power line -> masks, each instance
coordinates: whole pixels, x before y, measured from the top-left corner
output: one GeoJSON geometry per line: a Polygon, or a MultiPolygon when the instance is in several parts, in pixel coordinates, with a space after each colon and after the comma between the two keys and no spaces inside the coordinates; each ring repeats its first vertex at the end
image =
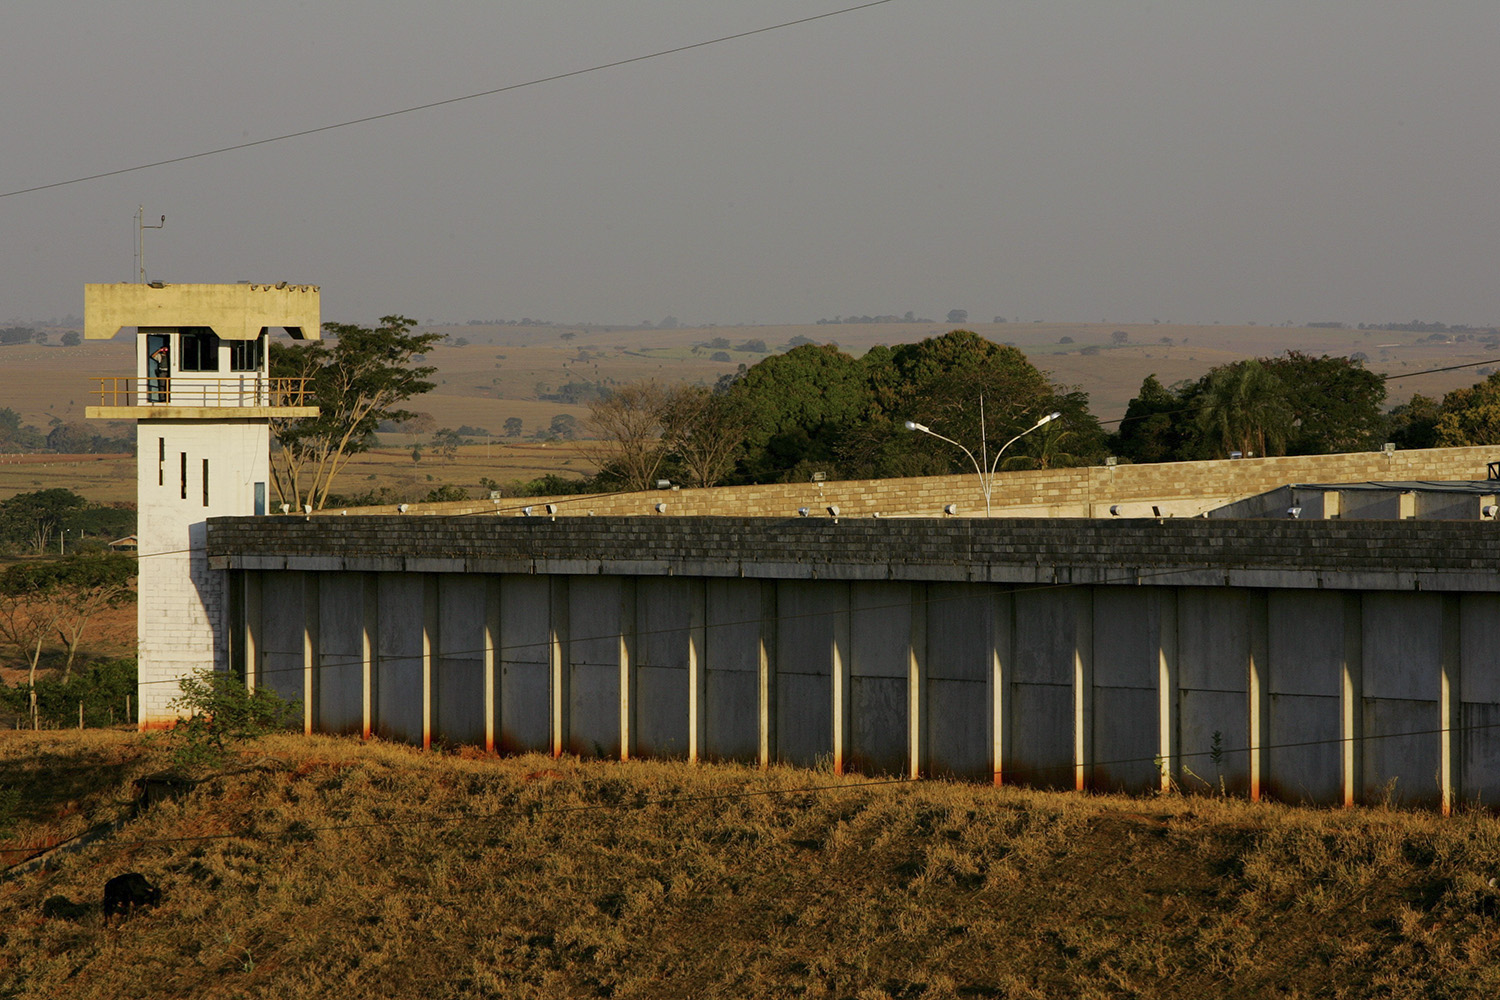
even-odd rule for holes
{"type": "Polygon", "coordinates": [[[857,5],[644,54],[463,95],[297,131],[165,159],[0,193],[0,198],[13,197],[194,160],[378,121],[519,90],[633,64],[856,12],[894,2],[896,0],[870,0],[857,5]]]}

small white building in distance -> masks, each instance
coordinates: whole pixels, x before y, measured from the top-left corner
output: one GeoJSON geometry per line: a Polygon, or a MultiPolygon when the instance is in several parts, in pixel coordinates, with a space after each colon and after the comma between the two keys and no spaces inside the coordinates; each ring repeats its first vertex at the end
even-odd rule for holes
{"type": "Polygon", "coordinates": [[[320,339],[320,292],[318,286],[278,284],[169,284],[154,282],[86,285],[85,338],[108,340],[125,328],[137,330],[134,375],[95,377],[97,404],[86,407],[87,418],[137,420],[139,726],[149,728],[170,725],[177,715],[168,705],[179,694],[178,679],[200,668],[227,669],[227,652],[215,626],[223,620],[220,574],[209,574],[204,552],[205,522],[211,516],[267,514],[269,480],[269,419],[318,415],[302,379],[270,379],[266,343],[271,328],[283,328],[295,339],[320,339]]]}

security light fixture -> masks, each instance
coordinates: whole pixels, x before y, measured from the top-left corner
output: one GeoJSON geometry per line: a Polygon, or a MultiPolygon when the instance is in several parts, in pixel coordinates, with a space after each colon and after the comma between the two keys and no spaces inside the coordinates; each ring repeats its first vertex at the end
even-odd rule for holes
{"type": "Polygon", "coordinates": [[[528,517],[532,516],[533,510],[532,506],[527,506],[522,508],[522,516],[528,517]]]}
{"type": "Polygon", "coordinates": [[[655,511],[660,514],[664,514],[667,509],[667,505],[663,502],[658,502],[655,506],[655,511]]]}
{"type": "Polygon", "coordinates": [[[655,487],[660,490],[669,489],[672,485],[669,479],[660,479],[655,481],[655,487]]]}
{"type": "MultiPolygon", "coordinates": [[[[966,447],[959,442],[933,431],[930,427],[914,421],[904,421],[905,430],[925,433],[957,447],[968,457],[975,468],[985,500],[986,516],[991,516],[992,511],[991,502],[994,476],[1003,452],[1020,438],[1061,417],[1061,411],[1055,411],[1040,418],[1035,424],[1011,438],[996,453],[993,461],[983,463],[966,447]]],[[[981,451],[987,457],[987,449],[983,436],[984,431],[983,396],[979,398],[981,435],[981,451]]]]}
{"type": "Polygon", "coordinates": [[[1299,519],[1302,511],[1301,506],[1292,506],[1287,509],[1286,516],[1290,519],[1299,519]]]}
{"type": "Polygon", "coordinates": [[[1483,505],[1482,512],[1483,517],[1490,519],[1496,519],[1500,512],[1500,506],[1493,504],[1483,505]]]}
{"type": "Polygon", "coordinates": [[[1121,516],[1120,505],[1110,505],[1109,512],[1111,516],[1121,516]]]}
{"type": "Polygon", "coordinates": [[[547,503],[545,507],[547,514],[551,515],[555,515],[557,512],[557,506],[551,503],[547,503]]]}
{"type": "Polygon", "coordinates": [[[409,508],[408,504],[402,503],[397,505],[397,510],[398,514],[405,514],[408,512],[409,508]]]}
{"type": "Polygon", "coordinates": [[[837,505],[830,505],[826,508],[829,515],[837,517],[841,511],[837,505]]]}
{"type": "Polygon", "coordinates": [[[289,503],[284,502],[279,505],[280,511],[283,515],[288,514],[290,510],[290,506],[289,503]]]}
{"type": "Polygon", "coordinates": [[[810,514],[810,509],[806,507],[800,507],[797,512],[799,516],[804,517],[808,517],[810,514]]]}
{"type": "Polygon", "coordinates": [[[943,508],[943,512],[948,515],[957,515],[958,511],[958,506],[954,503],[948,503],[943,508]]]}

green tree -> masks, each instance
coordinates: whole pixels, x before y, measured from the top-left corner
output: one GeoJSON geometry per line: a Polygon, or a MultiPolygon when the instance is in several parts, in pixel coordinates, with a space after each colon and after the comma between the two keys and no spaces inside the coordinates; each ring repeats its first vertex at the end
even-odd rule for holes
{"type": "Polygon", "coordinates": [[[1264,456],[1283,453],[1293,428],[1293,414],[1279,379],[1260,361],[1251,359],[1218,367],[1210,371],[1203,381],[1197,399],[1196,424],[1209,453],[1222,454],[1237,451],[1247,455],[1264,456]]]}
{"type": "Polygon", "coordinates": [[[523,422],[521,418],[517,417],[508,417],[504,422],[504,432],[506,437],[517,437],[521,436],[523,429],[523,422]]]}
{"type": "Polygon", "coordinates": [[[334,338],[331,346],[323,342],[292,349],[273,343],[270,361],[273,377],[308,377],[320,414],[311,418],[274,418],[271,423],[276,442],[272,465],[273,479],[282,502],[322,509],[337,475],[353,455],[367,449],[378,425],[385,420],[401,422],[415,415],[399,406],[434,387],[429,378],[436,368],[416,364],[424,352],[445,337],[439,333],[414,334],[416,321],[397,315],[383,317],[376,328],[326,322],[323,329],[334,338]]]}
{"type": "Polygon", "coordinates": [[[1102,432],[1087,411],[1087,395],[1056,385],[1016,348],[994,343],[968,330],[956,330],[942,336],[893,348],[885,360],[873,349],[866,358],[872,384],[887,421],[873,425],[871,432],[897,435],[884,448],[879,474],[924,474],[967,471],[968,458],[953,448],[934,448],[931,439],[899,430],[906,419],[921,423],[969,448],[980,461],[992,461],[996,449],[1051,411],[1064,411],[1065,419],[1050,427],[1049,437],[1017,443],[1017,451],[1006,453],[1004,468],[1085,463],[1102,450],[1102,432]]]}
{"type": "Polygon", "coordinates": [[[785,478],[801,465],[835,463],[847,436],[878,412],[864,364],[834,346],[806,343],[780,355],[769,357],[754,365],[728,387],[728,393],[743,410],[746,426],[742,475],[752,480],[785,478]]]}
{"type": "Polygon", "coordinates": [[[99,612],[136,599],[132,589],[138,568],[135,558],[120,553],[88,553],[53,561],[18,563],[0,573],[0,636],[24,651],[33,685],[44,645],[54,633],[62,640],[67,652],[63,670],[64,681],[69,677],[86,627],[99,612]]]}
{"type": "Polygon", "coordinates": [[[1473,445],[1487,445],[1500,443],[1500,371],[1474,385],[1454,390],[1446,394],[1439,408],[1434,430],[1437,445],[1443,447],[1473,445]]]}
{"type": "Polygon", "coordinates": [[[1410,400],[1393,408],[1387,416],[1386,439],[1403,449],[1418,449],[1431,448],[1437,445],[1436,425],[1440,416],[1440,401],[1418,393],[1413,395],[1410,400]]]}
{"type": "Polygon", "coordinates": [[[1365,450],[1378,443],[1384,424],[1381,408],[1386,395],[1385,381],[1358,362],[1342,356],[1314,356],[1294,350],[1279,358],[1261,359],[1261,363],[1279,382],[1293,422],[1285,445],[1287,454],[1325,454],[1365,450]]]}
{"type": "Polygon", "coordinates": [[[1177,460],[1184,457],[1183,450],[1191,431],[1193,411],[1188,399],[1176,388],[1164,387],[1153,372],[1144,380],[1138,393],[1129,403],[1112,441],[1115,452],[1133,463],[1151,463],[1177,460]]]}
{"type": "Polygon", "coordinates": [[[137,559],[121,553],[90,553],[70,557],[50,564],[56,582],[52,591],[54,600],[61,610],[55,629],[67,649],[62,678],[66,681],[70,675],[86,628],[100,612],[134,601],[136,597],[133,587],[137,576],[137,559]]]}
{"type": "Polygon", "coordinates": [[[59,586],[58,576],[49,562],[29,562],[12,565],[0,573],[0,637],[18,648],[27,659],[29,684],[34,692],[43,646],[62,620],[65,613],[63,605],[55,599],[59,586]]]}
{"type": "Polygon", "coordinates": [[[431,447],[434,453],[444,460],[451,462],[456,460],[458,449],[464,441],[458,431],[451,428],[441,428],[435,432],[431,441],[431,447]]]}
{"type": "Polygon", "coordinates": [[[292,726],[299,715],[298,703],[285,701],[267,686],[249,690],[241,679],[230,673],[201,668],[179,681],[180,695],[168,704],[170,708],[186,714],[171,731],[176,746],[175,755],[180,763],[186,765],[218,763],[228,756],[233,746],[292,726]]]}
{"type": "Polygon", "coordinates": [[[30,545],[37,553],[46,552],[54,536],[68,518],[88,505],[85,497],[65,488],[51,488],[34,492],[18,494],[0,502],[0,535],[14,543],[30,545]]]}
{"type": "Polygon", "coordinates": [[[1077,389],[1053,397],[1049,404],[1061,417],[1022,437],[1002,459],[999,468],[1008,471],[1027,469],[1065,468],[1091,464],[1099,460],[1105,449],[1106,436],[1097,418],[1088,411],[1088,394],[1077,389]]]}

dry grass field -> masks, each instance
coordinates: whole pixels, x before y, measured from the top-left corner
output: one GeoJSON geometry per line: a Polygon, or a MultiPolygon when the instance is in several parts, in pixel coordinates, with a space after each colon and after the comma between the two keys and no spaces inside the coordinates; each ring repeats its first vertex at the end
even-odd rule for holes
{"type": "Polygon", "coordinates": [[[192,773],[177,797],[140,806],[134,781],[168,768],[166,738],[97,730],[89,733],[0,733],[7,873],[0,881],[0,995],[31,998],[430,997],[777,997],[952,1000],[989,997],[1483,997],[1500,991],[1500,821],[1485,813],[1449,817],[1376,809],[1338,812],[1180,796],[1133,799],[869,779],[790,769],[448,754],[349,739],[272,737],[216,771],[192,773]],[[105,880],[138,871],[162,889],[160,906],[105,925],[99,906],[105,880]],[[95,828],[99,838],[40,867],[16,865],[38,849],[95,828]],[[43,915],[53,896],[81,906],[71,917],[43,915]]]}

